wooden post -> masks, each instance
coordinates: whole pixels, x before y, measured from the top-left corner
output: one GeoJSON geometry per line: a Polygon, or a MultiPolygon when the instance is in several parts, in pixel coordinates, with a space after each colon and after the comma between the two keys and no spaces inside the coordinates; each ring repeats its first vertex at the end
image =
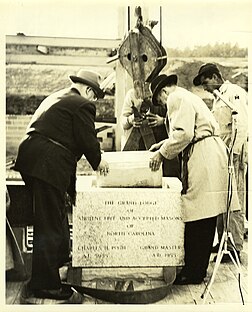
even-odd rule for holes
{"type": "MultiPolygon", "coordinates": [[[[117,123],[115,129],[115,145],[116,151],[120,151],[121,149],[121,140],[122,132],[123,130],[121,126],[120,119],[123,104],[127,88],[128,75],[118,60],[117,62],[116,60],[116,69],[115,67],[116,72],[115,93],[115,116],[117,119],[117,123]]],[[[127,32],[127,7],[122,7],[118,8],[118,36],[122,41],[127,32]]]]}

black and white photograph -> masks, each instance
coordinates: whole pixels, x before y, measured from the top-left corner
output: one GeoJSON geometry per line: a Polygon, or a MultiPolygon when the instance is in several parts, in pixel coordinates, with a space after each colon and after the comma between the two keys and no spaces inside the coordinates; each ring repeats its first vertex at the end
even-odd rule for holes
{"type": "Polygon", "coordinates": [[[251,309],[250,265],[251,191],[250,176],[251,134],[249,102],[251,98],[251,74],[252,12],[249,0],[219,1],[179,1],[51,0],[0,0],[1,72],[1,162],[3,171],[1,185],[2,211],[2,292],[1,305],[4,311],[19,309],[98,311],[194,311],[247,311],[251,309]]]}

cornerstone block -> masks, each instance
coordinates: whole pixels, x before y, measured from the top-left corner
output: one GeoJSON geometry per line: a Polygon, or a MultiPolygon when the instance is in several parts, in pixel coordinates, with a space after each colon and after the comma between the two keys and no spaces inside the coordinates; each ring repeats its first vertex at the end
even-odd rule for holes
{"type": "Polygon", "coordinates": [[[125,151],[121,152],[106,152],[101,157],[109,163],[109,174],[105,176],[98,173],[96,181],[98,187],[128,187],[132,188],[134,187],[138,188],[151,187],[162,187],[162,165],[156,172],[152,171],[149,167],[149,162],[151,157],[154,153],[147,151],[125,151]]]}

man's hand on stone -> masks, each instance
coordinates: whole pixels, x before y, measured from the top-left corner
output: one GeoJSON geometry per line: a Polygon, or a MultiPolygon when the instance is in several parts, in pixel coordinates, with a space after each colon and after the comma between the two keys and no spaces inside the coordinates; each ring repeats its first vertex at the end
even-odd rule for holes
{"type": "Polygon", "coordinates": [[[159,170],[160,166],[162,163],[164,157],[162,155],[159,151],[156,151],[150,159],[149,166],[152,171],[156,171],[159,170]]]}
{"type": "Polygon", "coordinates": [[[109,166],[108,162],[102,159],[101,159],[100,163],[97,169],[98,172],[102,175],[106,176],[109,172],[109,166]]]}

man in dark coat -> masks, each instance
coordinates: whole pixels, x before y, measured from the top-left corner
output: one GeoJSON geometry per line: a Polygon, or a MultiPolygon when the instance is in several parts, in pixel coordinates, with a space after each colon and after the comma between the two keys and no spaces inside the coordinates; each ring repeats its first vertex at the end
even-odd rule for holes
{"type": "Polygon", "coordinates": [[[77,161],[84,155],[94,170],[98,170],[103,174],[108,173],[108,164],[101,157],[101,152],[94,125],[96,110],[94,103],[95,100],[104,96],[103,92],[100,88],[100,75],[92,71],[80,70],[77,75],[69,77],[72,82],[71,87],[52,94],[43,101],[35,112],[27,129],[26,135],[20,144],[14,169],[20,172],[33,197],[34,225],[32,272],[31,279],[28,285],[35,297],[57,299],[68,299],[72,293],[61,288],[59,269],[62,265],[69,260],[69,230],[65,199],[67,193],[74,204],[75,194],[75,186],[77,161]]]}

